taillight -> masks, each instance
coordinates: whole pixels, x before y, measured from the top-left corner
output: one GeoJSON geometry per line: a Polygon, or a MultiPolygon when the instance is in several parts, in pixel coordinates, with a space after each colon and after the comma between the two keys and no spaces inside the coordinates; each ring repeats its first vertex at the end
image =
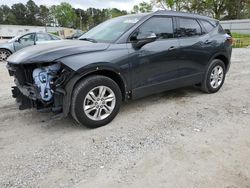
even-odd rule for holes
{"type": "Polygon", "coordinates": [[[233,38],[231,36],[227,36],[226,39],[226,40],[231,46],[233,43],[233,38]]]}

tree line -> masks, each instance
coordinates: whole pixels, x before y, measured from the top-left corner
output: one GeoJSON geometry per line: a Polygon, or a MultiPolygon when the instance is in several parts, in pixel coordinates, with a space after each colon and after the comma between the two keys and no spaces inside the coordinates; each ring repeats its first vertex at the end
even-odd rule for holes
{"type": "Polygon", "coordinates": [[[163,9],[181,11],[201,14],[213,17],[217,19],[235,19],[250,18],[250,0],[151,0],[151,3],[143,2],[134,6],[131,12],[128,12],[124,10],[120,10],[116,8],[106,9],[88,8],[86,11],[78,8],[74,8],[68,3],[64,2],[59,5],[54,5],[49,7],[45,5],[38,6],[33,0],[28,0],[26,4],[20,3],[13,4],[11,7],[4,5],[0,5],[0,24],[26,25],[41,26],[56,26],[69,27],[77,29],[87,30],[100,23],[108,19],[123,15],[129,14],[149,12],[153,11],[153,7],[157,7],[163,9]]]}
{"type": "Polygon", "coordinates": [[[208,16],[210,16],[220,20],[237,19],[250,18],[250,0],[152,0],[152,3],[157,6],[166,9],[166,8],[170,8],[171,10],[182,11],[201,14],[208,16]]]}

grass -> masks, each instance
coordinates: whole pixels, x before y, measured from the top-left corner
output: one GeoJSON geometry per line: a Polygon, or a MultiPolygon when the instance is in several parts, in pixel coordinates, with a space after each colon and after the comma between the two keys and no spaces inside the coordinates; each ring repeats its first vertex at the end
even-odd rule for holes
{"type": "Polygon", "coordinates": [[[233,40],[233,47],[236,48],[241,48],[245,47],[250,46],[250,34],[246,34],[236,33],[233,32],[232,34],[233,40]]]}

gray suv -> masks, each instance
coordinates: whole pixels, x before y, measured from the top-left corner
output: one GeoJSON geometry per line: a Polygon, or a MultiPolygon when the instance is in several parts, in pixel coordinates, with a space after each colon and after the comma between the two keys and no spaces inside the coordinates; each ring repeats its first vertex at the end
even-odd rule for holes
{"type": "Polygon", "coordinates": [[[109,20],[97,26],[86,33],[77,40],[38,46],[21,50],[9,57],[7,66],[10,75],[15,77],[15,85],[12,90],[13,97],[17,99],[20,109],[36,108],[40,111],[52,111],[63,116],[71,115],[76,121],[90,128],[96,128],[107,124],[115,118],[123,101],[139,98],[164,91],[191,85],[199,86],[205,93],[215,93],[221,89],[230,66],[232,38],[223,30],[218,21],[208,17],[192,14],[169,11],[156,11],[158,12],[147,14],[128,15],[109,20]]]}

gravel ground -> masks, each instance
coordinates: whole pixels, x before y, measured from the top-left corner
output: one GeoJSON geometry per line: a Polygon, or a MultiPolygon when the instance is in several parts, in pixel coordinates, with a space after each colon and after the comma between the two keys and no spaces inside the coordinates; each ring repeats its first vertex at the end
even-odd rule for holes
{"type": "Polygon", "coordinates": [[[42,114],[33,110],[19,111],[11,97],[10,90],[13,80],[9,78],[2,62],[0,66],[0,187],[84,187],[136,187],[218,187],[233,188],[250,187],[250,68],[250,49],[234,49],[231,69],[228,75],[224,86],[219,93],[211,95],[205,94],[194,88],[190,87],[167,92],[124,104],[117,118],[107,126],[92,131],[78,125],[68,118],[60,120],[52,120],[52,114],[42,114]]]}

